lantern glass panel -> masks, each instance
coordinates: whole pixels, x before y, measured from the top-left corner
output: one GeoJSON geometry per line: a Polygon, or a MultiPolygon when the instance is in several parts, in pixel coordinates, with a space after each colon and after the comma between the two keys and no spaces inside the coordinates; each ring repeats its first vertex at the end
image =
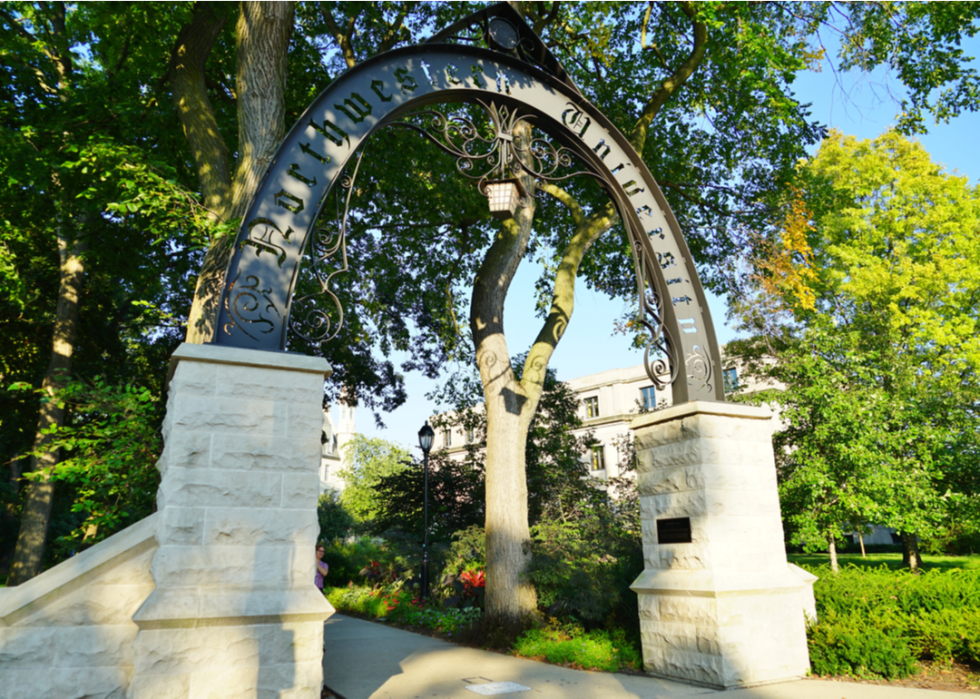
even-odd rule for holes
{"type": "Polygon", "coordinates": [[[513,217],[519,205],[520,195],[516,183],[509,181],[487,183],[486,188],[490,212],[495,218],[504,219],[513,217]]]}

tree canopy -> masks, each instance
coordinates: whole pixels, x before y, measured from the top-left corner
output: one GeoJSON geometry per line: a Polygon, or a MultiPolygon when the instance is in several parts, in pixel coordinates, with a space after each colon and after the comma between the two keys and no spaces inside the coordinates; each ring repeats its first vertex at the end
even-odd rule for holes
{"type": "Polygon", "coordinates": [[[754,280],[760,293],[744,301],[742,319],[760,335],[736,349],[746,361],[762,357],[755,370],[785,387],[765,395],[782,406],[786,428],[778,434],[782,499],[797,542],[817,547],[866,521],[895,527],[909,539],[934,537],[953,526],[980,527],[980,496],[976,488],[978,407],[980,403],[980,304],[980,191],[961,177],[944,172],[917,143],[893,131],[866,142],[833,132],[814,157],[800,166],[799,187],[788,194],[776,241],[757,262],[754,280]]]}

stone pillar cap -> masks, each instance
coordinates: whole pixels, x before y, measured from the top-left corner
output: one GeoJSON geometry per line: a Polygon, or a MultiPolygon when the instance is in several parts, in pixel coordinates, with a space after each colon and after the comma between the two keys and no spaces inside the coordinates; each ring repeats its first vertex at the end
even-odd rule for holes
{"type": "Polygon", "coordinates": [[[211,344],[194,344],[185,342],[180,345],[171,358],[167,381],[168,385],[173,376],[177,365],[182,359],[206,363],[237,365],[319,374],[327,378],[332,374],[332,368],[324,358],[283,351],[268,351],[227,347],[211,344]]]}
{"type": "Polygon", "coordinates": [[[644,427],[701,414],[738,418],[760,420],[768,420],[772,418],[773,414],[769,408],[729,402],[713,401],[693,401],[674,405],[662,410],[657,410],[637,416],[631,423],[630,427],[634,430],[644,427]]]}

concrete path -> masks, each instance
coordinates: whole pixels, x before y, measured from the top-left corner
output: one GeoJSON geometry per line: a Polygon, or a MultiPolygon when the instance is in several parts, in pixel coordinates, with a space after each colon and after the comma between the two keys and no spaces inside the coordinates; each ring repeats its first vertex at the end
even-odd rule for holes
{"type": "Polygon", "coordinates": [[[724,694],[723,699],[939,699],[965,696],[959,693],[813,680],[804,680],[756,688],[722,692],[649,677],[579,671],[460,646],[378,624],[336,614],[325,623],[324,684],[345,699],[475,699],[479,696],[500,696],[506,699],[677,699],[724,694]],[[513,683],[530,689],[522,690],[502,683],[513,683]]]}

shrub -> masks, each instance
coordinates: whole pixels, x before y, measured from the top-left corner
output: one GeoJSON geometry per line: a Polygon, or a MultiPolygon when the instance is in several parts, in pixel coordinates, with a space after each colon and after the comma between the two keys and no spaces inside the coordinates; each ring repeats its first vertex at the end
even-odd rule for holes
{"type": "Polygon", "coordinates": [[[808,635],[811,665],[814,673],[820,675],[850,675],[863,678],[883,677],[888,678],[908,677],[918,670],[911,651],[899,628],[885,630],[868,624],[866,619],[858,615],[839,616],[830,612],[827,619],[812,627],[808,635]]]}
{"type": "Polygon", "coordinates": [[[600,517],[574,522],[558,522],[539,525],[533,529],[533,558],[527,575],[536,588],[540,609],[550,616],[575,618],[592,627],[604,624],[628,627],[638,635],[638,613],[636,596],[629,587],[643,569],[641,544],[637,538],[617,535],[600,517]]]}
{"type": "Polygon", "coordinates": [[[381,593],[368,587],[350,585],[346,587],[327,588],[326,593],[328,601],[339,611],[356,613],[372,618],[383,616],[387,611],[386,605],[381,593]]]}
{"type": "Polygon", "coordinates": [[[932,659],[943,662],[956,661],[975,664],[980,662],[980,570],[932,570],[920,575],[890,570],[885,566],[875,569],[846,566],[835,576],[826,566],[813,570],[821,579],[814,585],[819,621],[808,633],[813,671],[818,674],[847,674],[863,677],[903,677],[915,672],[915,659],[932,659]]]}
{"type": "Polygon", "coordinates": [[[326,543],[347,539],[353,531],[355,526],[355,519],[346,509],[341,502],[339,497],[333,490],[321,495],[318,500],[317,513],[320,530],[319,540],[326,543]]]}
{"type": "Polygon", "coordinates": [[[327,598],[338,611],[358,614],[382,621],[386,621],[410,627],[420,627],[450,634],[458,632],[480,621],[483,613],[479,608],[457,609],[443,609],[431,606],[423,602],[410,591],[402,587],[378,588],[351,585],[345,588],[330,588],[327,592],[327,598]]]}
{"type": "Polygon", "coordinates": [[[328,578],[328,583],[335,586],[344,586],[350,583],[358,584],[364,581],[360,573],[374,561],[381,561],[385,556],[384,541],[367,537],[362,538],[349,542],[336,541],[325,546],[325,553],[323,559],[330,567],[328,578]]]}

